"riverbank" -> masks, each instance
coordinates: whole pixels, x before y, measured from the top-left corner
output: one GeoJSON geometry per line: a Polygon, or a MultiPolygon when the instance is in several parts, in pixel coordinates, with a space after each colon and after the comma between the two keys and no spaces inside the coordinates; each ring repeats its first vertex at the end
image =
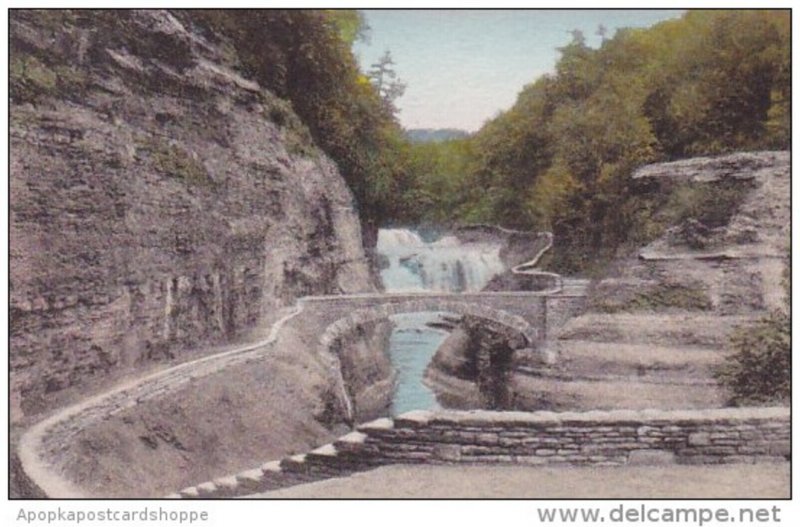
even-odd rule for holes
{"type": "Polygon", "coordinates": [[[255,498],[284,499],[347,498],[398,498],[419,499],[442,498],[499,498],[556,499],[599,498],[634,499],[667,498],[691,499],[748,498],[775,499],[788,498],[790,494],[790,463],[764,463],[697,466],[682,465],[605,467],[530,467],[503,465],[496,466],[392,465],[342,478],[330,479],[251,496],[255,498]]]}

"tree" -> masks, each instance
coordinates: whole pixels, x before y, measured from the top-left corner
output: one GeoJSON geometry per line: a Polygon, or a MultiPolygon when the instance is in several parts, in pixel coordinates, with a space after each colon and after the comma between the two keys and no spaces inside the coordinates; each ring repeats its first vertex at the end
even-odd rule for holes
{"type": "Polygon", "coordinates": [[[346,9],[332,9],[324,11],[331,21],[335,25],[341,39],[349,45],[357,41],[369,42],[369,33],[371,28],[367,23],[361,11],[346,9]]]}
{"type": "Polygon", "coordinates": [[[601,43],[605,43],[607,39],[606,37],[608,33],[608,31],[607,27],[603,24],[599,24],[595,32],[596,35],[601,37],[601,43]]]}
{"type": "Polygon", "coordinates": [[[379,60],[371,65],[367,75],[377,90],[382,100],[387,111],[391,115],[395,115],[397,111],[395,104],[396,99],[402,96],[405,92],[406,84],[397,78],[395,68],[395,63],[392,58],[389,50],[386,50],[379,60]]]}
{"type": "Polygon", "coordinates": [[[622,29],[608,37],[606,28],[597,28],[602,43],[596,50],[588,46],[583,31],[570,31],[571,41],[561,48],[554,75],[546,76],[523,88],[514,106],[490,121],[470,139],[471,173],[459,175],[465,201],[456,209],[463,219],[495,222],[522,229],[551,229],[559,239],[551,263],[566,272],[579,272],[611,255],[622,245],[646,243],[659,233],[660,220],[652,218],[655,200],[630,182],[630,172],[637,166],[662,160],[745,149],[788,148],[790,127],[790,18],[787,11],[744,10],[736,11],[689,11],[681,19],[669,20],[647,29],[622,29]]]}
{"type": "Polygon", "coordinates": [[[192,12],[213,31],[230,41],[246,73],[280,98],[287,99],[310,133],[317,145],[334,160],[353,193],[364,228],[365,241],[368,246],[374,242],[378,226],[390,221],[403,211],[396,199],[407,185],[407,176],[401,142],[402,130],[379,93],[360,70],[351,48],[352,42],[364,33],[363,17],[355,11],[323,10],[278,10],[216,10],[192,12]]]}

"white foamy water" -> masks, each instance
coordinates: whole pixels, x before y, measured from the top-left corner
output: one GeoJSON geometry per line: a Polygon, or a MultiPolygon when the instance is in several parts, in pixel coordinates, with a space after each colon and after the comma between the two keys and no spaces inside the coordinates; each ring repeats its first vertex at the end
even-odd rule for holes
{"type": "Polygon", "coordinates": [[[388,259],[389,267],[381,271],[382,280],[387,292],[449,291],[453,292],[476,291],[481,289],[496,275],[505,269],[499,256],[500,244],[477,243],[461,244],[456,237],[447,236],[430,243],[426,242],[415,232],[408,229],[381,229],[378,236],[377,251],[388,259]]]}
{"type": "MultiPolygon", "coordinates": [[[[414,231],[407,229],[380,229],[378,238],[377,251],[388,259],[389,266],[380,273],[386,292],[420,292],[429,291],[452,292],[479,291],[496,275],[505,270],[499,256],[500,246],[495,244],[479,243],[463,244],[454,236],[445,236],[433,242],[426,242],[414,231]]],[[[438,320],[442,314],[428,312],[396,315],[391,318],[395,325],[390,341],[390,354],[393,365],[398,374],[391,410],[393,416],[414,409],[433,409],[438,407],[434,393],[422,383],[425,369],[430,362],[435,352],[447,336],[447,332],[429,327],[428,323],[438,320]]]]}

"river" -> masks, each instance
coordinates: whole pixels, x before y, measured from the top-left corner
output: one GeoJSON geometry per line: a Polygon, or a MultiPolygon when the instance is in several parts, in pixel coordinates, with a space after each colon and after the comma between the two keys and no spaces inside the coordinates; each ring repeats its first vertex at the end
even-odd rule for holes
{"type": "MultiPolygon", "coordinates": [[[[381,278],[386,292],[406,292],[447,291],[454,292],[479,291],[496,275],[505,270],[499,255],[500,245],[487,243],[462,243],[454,236],[446,236],[433,240],[426,240],[415,230],[394,228],[379,230],[377,252],[384,256],[387,264],[381,272],[381,278]]],[[[429,323],[439,320],[445,313],[426,312],[396,315],[390,318],[395,326],[390,339],[390,357],[397,374],[397,381],[391,409],[392,416],[414,409],[432,409],[438,407],[434,393],[423,382],[424,372],[437,348],[449,334],[445,331],[429,327],[429,323]]]]}

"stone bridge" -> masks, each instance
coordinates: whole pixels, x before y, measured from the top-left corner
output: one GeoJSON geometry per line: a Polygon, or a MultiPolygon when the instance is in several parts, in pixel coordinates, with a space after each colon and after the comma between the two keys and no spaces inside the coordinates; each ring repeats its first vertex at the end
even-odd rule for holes
{"type": "MultiPolygon", "coordinates": [[[[24,472],[47,496],[55,498],[73,498],[88,497],[77,484],[65,478],[59,467],[60,454],[71,443],[78,432],[114,415],[152,399],[166,397],[191,382],[236,365],[258,360],[271,352],[280,332],[288,325],[313,335],[320,335],[320,345],[330,346],[334,337],[361,323],[386,317],[392,314],[433,310],[475,315],[510,327],[533,342],[545,338],[548,332],[565,321],[575,309],[579,309],[584,298],[586,282],[565,280],[557,291],[521,292],[371,294],[303,298],[272,325],[268,335],[262,340],[235,347],[227,351],[173,366],[123,383],[108,391],[61,409],[29,428],[20,439],[18,454],[24,472]]],[[[352,411],[347,394],[343,391],[342,395],[348,414],[352,411]]]]}
{"type": "MultiPolygon", "coordinates": [[[[191,382],[235,365],[257,360],[271,353],[281,331],[288,326],[314,339],[327,351],[336,339],[362,324],[385,318],[394,314],[427,311],[442,311],[475,316],[509,328],[525,339],[524,346],[536,348],[534,344],[545,339],[550,332],[561,325],[582,306],[588,280],[565,280],[557,275],[536,270],[535,262],[551,245],[553,236],[548,234],[545,246],[539,250],[534,259],[511,271],[540,279],[552,286],[547,290],[531,292],[409,293],[387,293],[303,297],[271,326],[268,334],[262,340],[234,347],[226,351],[179,364],[123,383],[110,390],[61,409],[29,428],[20,439],[18,454],[24,474],[50,498],[76,498],[87,497],[79,485],[65,477],[60,466],[61,454],[71,443],[78,432],[114,415],[150,400],[165,397],[191,382]]],[[[352,419],[352,408],[344,386],[338,356],[330,354],[341,381],[342,396],[348,416],[352,419]]]]}
{"type": "MultiPolygon", "coordinates": [[[[538,283],[542,289],[533,291],[467,292],[451,292],[375,293],[328,296],[311,296],[302,298],[299,303],[303,311],[301,331],[320,335],[319,342],[325,352],[339,338],[352,332],[361,325],[383,319],[395,314],[432,311],[474,316],[501,325],[522,338],[521,347],[535,347],[535,343],[546,339],[550,332],[561,325],[581,307],[589,281],[580,279],[564,279],[561,275],[540,270],[537,266],[540,259],[553,245],[553,233],[540,231],[540,243],[531,259],[512,268],[511,274],[525,277],[532,283],[538,283]]],[[[505,233],[517,232],[498,228],[505,233]]]]}
{"type": "Polygon", "coordinates": [[[320,345],[327,348],[337,339],[351,332],[363,324],[383,319],[395,314],[430,311],[446,312],[477,317],[504,326],[525,339],[525,346],[532,346],[537,342],[545,339],[552,330],[558,327],[581,307],[585,296],[586,280],[569,280],[554,290],[529,292],[413,293],[394,293],[307,297],[303,298],[303,325],[309,330],[318,332],[320,345]]]}

